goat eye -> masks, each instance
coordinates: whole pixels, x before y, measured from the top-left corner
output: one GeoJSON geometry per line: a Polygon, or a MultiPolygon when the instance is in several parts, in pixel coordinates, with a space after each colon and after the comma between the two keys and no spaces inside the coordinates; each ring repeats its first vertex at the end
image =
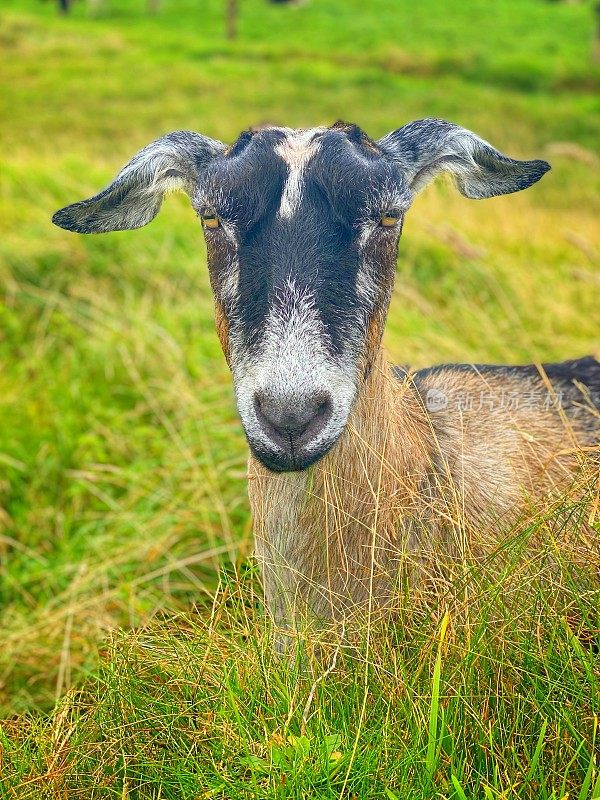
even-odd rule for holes
{"type": "Polygon", "coordinates": [[[381,216],[380,220],[380,224],[384,227],[392,227],[396,225],[399,221],[401,217],[401,213],[399,211],[391,210],[386,210],[381,216]]]}
{"type": "Polygon", "coordinates": [[[207,228],[214,229],[220,227],[220,218],[213,212],[206,212],[201,214],[201,218],[203,225],[207,228]]]}

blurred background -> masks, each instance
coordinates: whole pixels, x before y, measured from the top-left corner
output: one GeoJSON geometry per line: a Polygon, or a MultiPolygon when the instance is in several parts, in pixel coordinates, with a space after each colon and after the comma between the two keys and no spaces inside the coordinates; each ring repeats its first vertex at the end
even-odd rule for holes
{"type": "Polygon", "coordinates": [[[0,16],[1,141],[0,250],[0,705],[6,715],[49,706],[96,661],[98,644],[113,626],[136,627],[159,614],[208,605],[219,577],[252,551],[245,481],[246,448],[234,408],[229,375],[216,339],[202,233],[186,197],[170,196],[157,220],[142,230],[99,237],[76,236],[52,227],[50,217],[57,208],[97,192],[140,147],[169,130],[189,128],[229,142],[250,125],[270,123],[298,126],[329,124],[340,118],[357,123],[376,138],[412,119],[436,115],[470,128],[513,157],[549,159],[554,170],[529,192],[480,202],[466,200],[441,181],[416,201],[405,226],[386,341],[390,359],[418,367],[442,361],[524,362],[600,354],[599,181],[599,9],[594,3],[535,0],[308,0],[299,4],[250,0],[3,0],[0,16]]]}

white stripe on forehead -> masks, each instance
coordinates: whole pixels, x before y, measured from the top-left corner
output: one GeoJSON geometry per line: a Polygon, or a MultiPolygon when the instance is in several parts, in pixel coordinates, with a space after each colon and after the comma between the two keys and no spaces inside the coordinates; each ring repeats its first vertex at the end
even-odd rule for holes
{"type": "Polygon", "coordinates": [[[303,175],[306,165],[319,149],[319,144],[315,137],[326,129],[322,128],[313,128],[305,130],[292,130],[286,131],[286,138],[275,147],[275,151],[285,162],[290,167],[284,187],[278,212],[278,216],[282,218],[290,218],[298,209],[302,195],[303,187],[303,175]]]}

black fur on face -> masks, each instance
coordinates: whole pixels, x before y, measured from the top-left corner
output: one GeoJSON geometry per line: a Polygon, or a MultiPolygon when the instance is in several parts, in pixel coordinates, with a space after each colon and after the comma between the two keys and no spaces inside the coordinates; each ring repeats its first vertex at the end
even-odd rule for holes
{"type": "Polygon", "coordinates": [[[340,433],[356,393],[357,386],[374,352],[366,353],[366,337],[374,315],[384,316],[393,282],[398,241],[403,215],[412,197],[400,170],[357,126],[338,123],[331,128],[300,131],[274,128],[245,132],[226,153],[209,166],[203,187],[193,201],[199,214],[220,220],[218,227],[205,228],[212,285],[227,322],[229,356],[236,384],[238,403],[252,447],[271,468],[300,468],[320,457],[340,433]],[[268,451],[274,438],[288,456],[272,458],[268,451]],[[323,405],[318,428],[307,416],[323,405]]]}
{"type": "Polygon", "coordinates": [[[231,333],[249,354],[254,352],[264,338],[266,317],[277,302],[278,289],[290,282],[311,295],[324,326],[324,340],[332,356],[339,356],[351,341],[356,347],[375,306],[387,297],[393,277],[397,244],[403,214],[412,198],[400,171],[358,127],[337,122],[332,128],[297,132],[274,128],[242,133],[234,145],[209,167],[202,191],[193,200],[199,214],[210,212],[219,216],[220,227],[206,230],[212,285],[226,312],[231,333]],[[398,216],[397,224],[384,228],[380,218],[390,212],[398,216]]]}

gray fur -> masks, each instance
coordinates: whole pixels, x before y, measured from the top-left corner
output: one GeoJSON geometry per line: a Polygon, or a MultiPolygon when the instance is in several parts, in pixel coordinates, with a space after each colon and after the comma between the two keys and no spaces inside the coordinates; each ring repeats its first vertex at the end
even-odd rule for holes
{"type": "Polygon", "coordinates": [[[550,165],[542,160],[522,161],[514,160],[502,154],[485,141],[469,130],[440,119],[429,118],[412,122],[388,134],[376,143],[402,166],[411,189],[415,194],[425,187],[439,172],[446,171],[451,173],[461,194],[472,199],[481,199],[515,192],[526,188],[537,181],[550,169],[550,165]]]}
{"type": "Polygon", "coordinates": [[[182,190],[193,196],[204,168],[216,156],[225,151],[225,145],[200,134],[188,131],[176,131],[159,138],[137,153],[107,188],[92,198],[78,202],[56,212],[52,220],[55,224],[65,229],[81,233],[98,233],[139,228],[150,222],[158,213],[165,193],[169,191],[182,190]]]}
{"type": "MultiPolygon", "coordinates": [[[[158,214],[165,192],[181,189],[193,197],[199,185],[203,171],[212,160],[225,152],[225,144],[192,131],[176,131],[159,138],[137,153],[107,188],[93,197],[63,208],[54,215],[52,221],[61,228],[82,233],[98,233],[139,228],[150,222],[158,214]]],[[[413,195],[421,190],[441,171],[451,172],[463,196],[476,199],[519,191],[539,180],[551,167],[543,160],[519,161],[508,158],[473,133],[457,125],[438,119],[424,119],[412,122],[388,134],[377,143],[383,152],[401,166],[413,195]]]]}

